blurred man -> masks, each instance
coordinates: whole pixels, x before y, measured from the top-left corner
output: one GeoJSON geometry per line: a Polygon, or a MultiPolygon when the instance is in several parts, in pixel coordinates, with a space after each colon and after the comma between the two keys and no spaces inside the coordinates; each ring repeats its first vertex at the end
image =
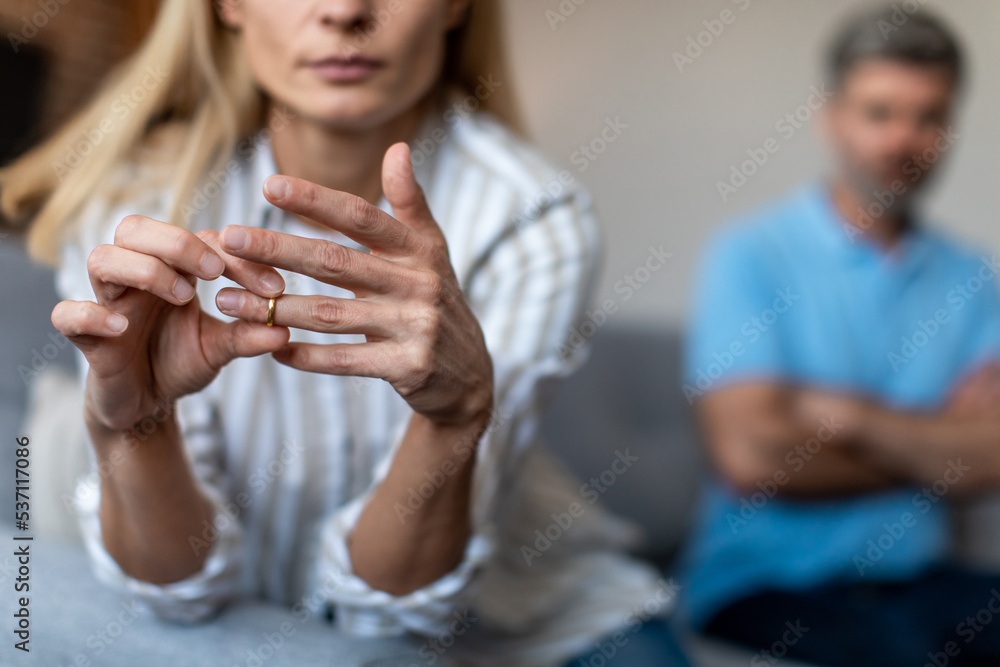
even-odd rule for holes
{"type": "Polygon", "coordinates": [[[954,501],[1000,486],[1000,305],[997,255],[965,248],[923,224],[915,200],[959,136],[951,122],[963,68],[959,45],[945,27],[924,12],[893,7],[854,20],[835,42],[830,57],[831,90],[822,121],[837,159],[831,176],[723,230],[712,243],[702,267],[689,340],[685,390],[695,405],[719,479],[710,485],[687,558],[686,613],[694,628],[760,650],[754,664],[771,664],[785,655],[826,665],[1000,665],[1000,577],[974,573],[952,562],[953,540],[948,506],[954,501]]]}

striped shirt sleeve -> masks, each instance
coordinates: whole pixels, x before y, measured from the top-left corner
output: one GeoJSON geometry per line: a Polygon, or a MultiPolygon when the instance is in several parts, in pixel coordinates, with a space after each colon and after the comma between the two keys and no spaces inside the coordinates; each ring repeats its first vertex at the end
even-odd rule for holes
{"type": "MultiPolygon", "coordinates": [[[[237,595],[244,533],[238,517],[223,493],[222,470],[217,459],[219,432],[216,421],[211,417],[212,407],[201,394],[191,394],[177,402],[178,420],[186,453],[199,487],[213,505],[212,524],[204,526],[200,534],[188,536],[188,544],[197,553],[206,553],[206,558],[200,570],[182,580],[165,584],[155,584],[132,577],[123,571],[104,546],[99,514],[100,487],[86,478],[78,482],[74,500],[84,542],[96,576],[105,583],[134,598],[151,610],[159,619],[177,623],[195,623],[214,616],[237,595]]],[[[142,429],[124,436],[130,441],[129,447],[142,447],[142,429]]],[[[90,446],[92,476],[101,475],[92,446],[90,446]]]]}
{"type": "Polygon", "coordinates": [[[370,587],[353,573],[347,539],[375,488],[387,472],[403,431],[396,434],[395,447],[379,466],[372,487],[327,519],[321,529],[320,575],[336,584],[325,588],[335,608],[337,622],[343,631],[353,634],[390,635],[408,631],[430,636],[444,632],[456,613],[468,609],[468,599],[478,571],[497,551],[508,488],[523,453],[533,442],[545,400],[556,385],[583,362],[590,346],[573,333],[590,298],[600,258],[598,228],[587,192],[578,190],[529,217],[515,215],[472,266],[463,283],[467,299],[479,320],[494,367],[495,389],[494,419],[479,443],[473,490],[473,532],[461,563],[450,573],[422,588],[399,597],[370,587]]]}

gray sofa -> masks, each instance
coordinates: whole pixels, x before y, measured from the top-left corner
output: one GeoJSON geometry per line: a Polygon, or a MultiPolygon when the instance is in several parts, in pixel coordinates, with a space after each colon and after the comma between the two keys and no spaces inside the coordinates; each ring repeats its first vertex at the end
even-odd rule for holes
{"type": "MultiPolygon", "coordinates": [[[[194,629],[158,622],[128,599],[122,599],[94,578],[78,543],[54,538],[31,542],[31,581],[29,654],[15,648],[9,632],[0,646],[0,664],[7,666],[108,665],[136,667],[261,665],[287,667],[327,667],[331,664],[364,667],[398,667],[424,663],[413,643],[400,639],[362,639],[336,634],[320,613],[304,620],[275,605],[247,602],[232,606],[217,618],[194,629]]],[[[0,558],[0,581],[5,591],[0,597],[0,613],[9,620],[18,609],[12,586],[16,559],[5,550],[6,556],[0,558]]],[[[0,531],[0,539],[6,545],[14,544],[7,529],[0,531]]]]}

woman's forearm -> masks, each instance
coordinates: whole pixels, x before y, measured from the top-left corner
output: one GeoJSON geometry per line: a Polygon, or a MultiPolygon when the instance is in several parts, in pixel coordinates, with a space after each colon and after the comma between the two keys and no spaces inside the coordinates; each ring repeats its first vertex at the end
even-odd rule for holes
{"type": "Polygon", "coordinates": [[[471,532],[471,492],[478,442],[488,422],[487,415],[462,426],[441,426],[416,413],[412,418],[389,471],[366,506],[349,538],[349,549],[355,574],[367,582],[371,587],[397,595],[405,594],[429,584],[452,570],[460,563],[471,532]]]}
{"type": "Polygon", "coordinates": [[[210,528],[213,517],[213,506],[198,488],[184,453],[178,426],[171,414],[150,433],[142,432],[143,440],[139,442],[120,431],[106,428],[88,415],[87,426],[94,446],[101,475],[100,487],[101,491],[100,518],[105,548],[126,574],[142,580],[159,584],[181,580],[199,570],[204,562],[214,535],[210,528]]]}

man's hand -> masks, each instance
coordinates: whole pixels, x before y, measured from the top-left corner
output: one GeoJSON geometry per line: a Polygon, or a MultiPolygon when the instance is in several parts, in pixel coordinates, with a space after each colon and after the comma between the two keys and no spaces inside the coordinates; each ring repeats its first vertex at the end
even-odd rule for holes
{"type": "Polygon", "coordinates": [[[947,414],[958,417],[984,416],[990,414],[995,415],[1000,413],[1000,362],[993,361],[987,364],[977,371],[969,375],[958,384],[952,393],[944,409],[947,414]]]}
{"type": "Polygon", "coordinates": [[[931,484],[939,480],[951,468],[959,463],[969,468],[952,492],[956,497],[994,488],[1000,483],[1000,396],[1000,365],[991,362],[970,375],[956,386],[949,400],[938,410],[903,410],[871,400],[809,389],[799,391],[795,402],[804,414],[832,414],[845,423],[845,430],[859,455],[877,467],[908,483],[931,484]]]}
{"type": "Polygon", "coordinates": [[[791,396],[793,413],[802,428],[808,428],[824,419],[830,420],[836,424],[839,440],[848,442],[856,440],[863,431],[865,423],[873,404],[856,395],[841,393],[810,387],[799,387],[792,391],[791,396]]]}

